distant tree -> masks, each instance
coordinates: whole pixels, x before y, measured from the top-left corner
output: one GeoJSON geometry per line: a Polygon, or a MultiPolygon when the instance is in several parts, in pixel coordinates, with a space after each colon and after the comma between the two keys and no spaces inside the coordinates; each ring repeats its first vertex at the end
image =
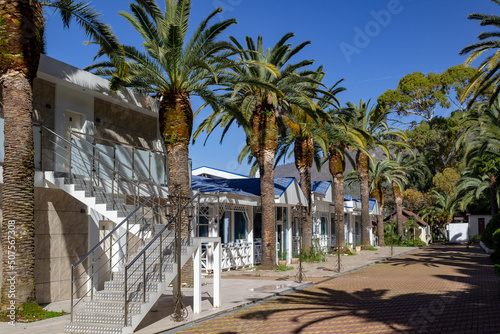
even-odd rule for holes
{"type": "Polygon", "coordinates": [[[450,68],[446,71],[440,74],[430,73],[426,75],[420,72],[416,72],[406,75],[399,81],[398,86],[395,90],[388,90],[380,96],[377,100],[379,107],[396,113],[400,116],[408,116],[413,115],[421,117],[428,123],[434,119],[437,107],[448,108],[454,105],[456,109],[461,111],[465,110],[463,103],[461,103],[459,97],[463,92],[465,87],[474,73],[476,69],[463,65],[459,65],[450,68]]]}
{"type": "Polygon", "coordinates": [[[436,174],[433,178],[434,190],[440,193],[453,194],[455,185],[460,178],[460,174],[451,168],[447,168],[442,172],[436,174]]]}
{"type": "Polygon", "coordinates": [[[418,212],[422,210],[424,208],[430,203],[427,196],[423,193],[417,190],[413,189],[409,188],[411,189],[406,189],[403,193],[403,204],[406,209],[411,211],[414,212],[418,212]]]}

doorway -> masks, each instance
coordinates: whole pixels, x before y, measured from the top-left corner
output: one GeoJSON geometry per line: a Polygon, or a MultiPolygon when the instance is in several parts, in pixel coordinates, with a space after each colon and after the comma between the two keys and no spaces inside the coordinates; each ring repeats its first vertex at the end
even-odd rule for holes
{"type": "Polygon", "coordinates": [[[482,234],[484,232],[485,228],[485,218],[478,218],[478,234],[482,234]]]}
{"type": "MultiPolygon", "coordinates": [[[[83,116],[84,115],[69,111],[65,111],[65,138],[68,142],[72,142],[71,134],[71,130],[77,131],[81,131],[83,127],[83,116]]],[[[78,171],[72,170],[71,166],[72,152],[71,147],[66,141],[64,146],[65,150],[65,155],[64,168],[66,172],[70,173],[70,172],[78,174],[78,171]]]]}

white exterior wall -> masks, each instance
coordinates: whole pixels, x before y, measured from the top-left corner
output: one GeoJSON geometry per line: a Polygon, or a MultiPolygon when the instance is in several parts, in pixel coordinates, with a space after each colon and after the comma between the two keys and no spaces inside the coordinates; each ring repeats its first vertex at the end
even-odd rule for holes
{"type": "Polygon", "coordinates": [[[470,215],[468,218],[468,228],[469,236],[471,237],[479,234],[478,227],[478,222],[479,218],[484,218],[485,220],[485,226],[488,224],[492,217],[491,215],[470,215]]]}
{"type": "Polygon", "coordinates": [[[466,223],[452,223],[447,225],[448,237],[448,241],[453,242],[465,242],[469,241],[468,224],[466,223]]]}

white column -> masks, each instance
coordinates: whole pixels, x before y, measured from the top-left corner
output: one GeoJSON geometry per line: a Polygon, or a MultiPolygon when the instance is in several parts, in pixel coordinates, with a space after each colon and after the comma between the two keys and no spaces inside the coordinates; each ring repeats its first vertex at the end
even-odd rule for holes
{"type": "Polygon", "coordinates": [[[221,262],[222,258],[221,249],[221,243],[219,238],[219,242],[214,242],[214,250],[213,257],[214,261],[213,266],[213,288],[214,286],[213,295],[213,307],[221,307],[221,262]]]}
{"type": "Polygon", "coordinates": [[[252,267],[253,267],[255,263],[254,262],[255,257],[254,252],[254,222],[253,218],[254,216],[252,207],[251,209],[247,211],[248,217],[248,238],[247,238],[250,245],[250,262],[252,267]]]}
{"type": "Polygon", "coordinates": [[[201,311],[202,294],[201,281],[201,243],[199,243],[195,250],[193,256],[194,281],[193,302],[193,313],[198,315],[201,311]]]}

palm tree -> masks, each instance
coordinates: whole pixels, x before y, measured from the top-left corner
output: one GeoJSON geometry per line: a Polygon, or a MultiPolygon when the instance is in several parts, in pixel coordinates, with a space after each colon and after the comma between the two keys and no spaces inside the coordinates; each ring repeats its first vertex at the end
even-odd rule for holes
{"type": "Polygon", "coordinates": [[[418,213],[424,219],[430,220],[434,231],[439,231],[445,237],[445,232],[443,229],[444,226],[452,222],[454,214],[456,210],[458,202],[457,197],[453,194],[444,193],[440,193],[435,190],[433,190],[430,197],[433,201],[432,205],[425,208],[418,213]]]}
{"type": "Polygon", "coordinates": [[[473,123],[462,136],[460,142],[464,142],[465,150],[464,161],[466,165],[459,180],[456,185],[457,197],[462,198],[462,208],[464,209],[474,198],[479,199],[488,189],[489,193],[489,199],[492,215],[499,211],[498,200],[498,179],[500,172],[499,162],[500,160],[500,143],[499,139],[500,131],[500,102],[498,98],[490,105],[483,103],[476,103],[468,112],[464,117],[473,123]]]}
{"type": "MultiPolygon", "coordinates": [[[[324,119],[316,119],[306,112],[293,104],[283,116],[284,132],[280,137],[277,149],[276,163],[289,152],[292,145],[295,165],[299,173],[301,189],[306,196],[308,203],[308,209],[302,231],[301,230],[304,250],[312,247],[312,227],[313,225],[312,216],[311,169],[315,159],[317,167],[321,165],[319,153],[320,149],[326,150],[327,144],[327,138],[324,129],[326,122],[324,119]]],[[[320,97],[315,101],[315,105],[318,110],[324,110],[332,104],[339,104],[336,95],[346,89],[342,87],[336,87],[342,80],[334,84],[329,90],[330,94],[326,94],[320,97]]],[[[323,75],[322,70],[322,66],[317,70],[319,83],[322,79],[323,75]]],[[[318,89],[318,83],[313,84],[318,89]]]]}
{"type": "Polygon", "coordinates": [[[487,154],[485,159],[473,159],[474,162],[470,162],[470,167],[464,169],[460,178],[455,186],[458,199],[461,198],[461,210],[465,211],[468,205],[474,199],[479,200],[488,193],[491,214],[494,215],[499,212],[499,197],[498,180],[500,176],[500,157],[496,157],[494,158],[487,154]]]}
{"type": "Polygon", "coordinates": [[[370,157],[367,152],[372,151],[378,147],[385,151],[386,156],[390,155],[389,147],[392,145],[404,145],[404,143],[396,139],[406,140],[406,137],[402,131],[396,128],[389,127],[386,121],[388,112],[380,108],[370,108],[368,103],[361,100],[358,107],[348,101],[346,110],[353,115],[349,120],[352,127],[363,131],[373,139],[370,141],[366,141],[366,147],[362,150],[358,149],[356,155],[356,168],[357,174],[360,184],[360,190],[362,210],[361,215],[361,228],[362,248],[367,249],[371,247],[370,240],[371,221],[369,215],[369,165],[370,157]]]}
{"type": "Polygon", "coordinates": [[[2,211],[2,244],[4,257],[2,263],[3,273],[1,301],[3,311],[9,306],[7,273],[11,271],[8,264],[8,241],[12,234],[8,232],[9,222],[15,225],[16,236],[15,240],[16,244],[16,305],[35,301],[34,252],[34,150],[32,124],[33,104],[32,84],[37,72],[40,56],[43,49],[43,37],[45,20],[43,14],[43,6],[56,10],[61,16],[64,26],[68,27],[73,19],[83,28],[87,36],[109,49],[116,46],[109,27],[101,23],[100,14],[85,1],[16,0],[18,1],[0,1],[0,80],[2,95],[4,119],[5,151],[3,170],[2,211]]]}
{"type": "Polygon", "coordinates": [[[218,7],[200,23],[189,40],[187,38],[191,8],[191,0],[166,0],[164,13],[155,0],[138,0],[130,5],[130,13],[121,11],[120,15],[127,19],[144,40],[144,52],[130,46],[123,46],[124,56],[120,58],[111,50],[101,50],[98,55],[106,54],[111,60],[97,63],[87,68],[99,75],[110,77],[114,88],[125,86],[154,97],[159,101],[159,120],[160,132],[166,146],[169,166],[169,188],[180,189],[182,196],[189,196],[189,144],[191,140],[194,116],[191,103],[191,96],[197,95],[213,108],[217,108],[218,98],[210,88],[221,78],[222,63],[226,58],[224,52],[232,49],[231,43],[215,40],[223,31],[236,22],[233,18],[210,25],[212,18],[222,10],[218,7]]]}
{"type": "Polygon", "coordinates": [[[195,137],[205,129],[209,134],[219,125],[225,128],[223,135],[232,124],[237,123],[241,125],[246,135],[251,154],[257,161],[259,168],[262,213],[263,247],[262,265],[267,268],[276,266],[275,243],[274,174],[274,164],[278,141],[278,128],[280,120],[286,107],[293,105],[311,114],[316,110],[312,99],[318,90],[310,86],[314,81],[315,71],[304,70],[296,72],[304,67],[310,65],[313,61],[306,60],[293,64],[289,64],[290,59],[306,46],[310,42],[304,42],[293,48],[287,42],[294,34],[288,33],[281,38],[272,48],[264,51],[262,36],[257,38],[257,44],[251,37],[246,37],[246,49],[234,38],[230,37],[234,44],[239,50],[241,65],[233,67],[233,73],[228,73],[224,84],[229,92],[224,107],[214,111],[200,126],[196,132],[195,137]]]}
{"type": "MultiPolygon", "coordinates": [[[[469,102],[469,107],[481,95],[483,95],[489,88],[493,87],[494,91],[490,98],[490,105],[500,93],[500,64],[499,60],[500,54],[500,32],[496,31],[490,31],[484,32],[478,35],[479,42],[468,45],[459,52],[462,55],[470,53],[466,61],[467,65],[471,63],[485,52],[494,50],[493,54],[485,58],[480,65],[476,73],[472,78],[460,98],[462,102],[472,91],[473,97],[469,102]]],[[[490,26],[496,29],[500,26],[500,16],[491,14],[470,13],[467,19],[480,21],[479,26],[490,26]]],[[[500,5],[500,0],[490,0],[499,5],[500,5]]]]}
{"type": "Polygon", "coordinates": [[[405,172],[406,177],[398,182],[392,182],[393,189],[396,206],[397,228],[397,232],[398,236],[403,236],[404,233],[403,228],[403,195],[404,187],[413,179],[425,177],[429,172],[427,165],[420,159],[418,159],[411,153],[404,154],[400,152],[392,156],[390,160],[394,162],[394,167],[405,172]]]}
{"type": "Polygon", "coordinates": [[[349,153],[350,150],[362,150],[369,145],[365,142],[371,140],[371,137],[367,135],[361,130],[350,127],[347,119],[353,115],[341,110],[340,112],[333,110],[329,112],[331,117],[330,121],[325,125],[328,141],[328,147],[325,153],[327,157],[324,162],[328,161],[329,170],[332,176],[334,184],[335,224],[335,233],[338,244],[339,251],[342,252],[346,249],[344,214],[344,175],[346,167],[346,162],[348,159],[353,167],[356,164],[349,153]]]}

